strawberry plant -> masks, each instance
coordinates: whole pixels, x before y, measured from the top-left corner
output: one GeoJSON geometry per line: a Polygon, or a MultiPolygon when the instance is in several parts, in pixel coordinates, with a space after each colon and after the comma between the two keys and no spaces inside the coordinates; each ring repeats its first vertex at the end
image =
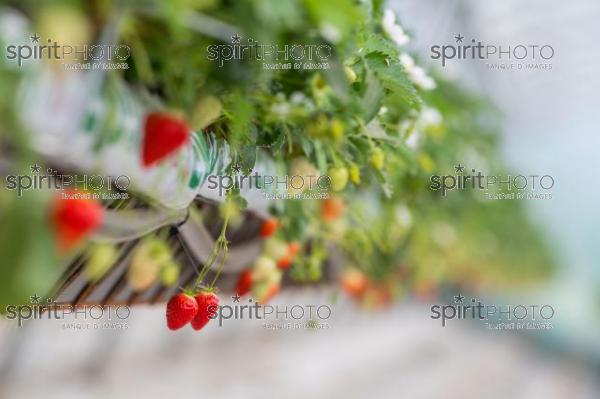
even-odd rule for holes
{"type": "MultiPolygon", "coordinates": [[[[56,148],[38,148],[48,132],[37,132],[16,106],[26,109],[32,104],[15,105],[9,95],[0,100],[0,109],[15,117],[7,119],[5,128],[17,133],[0,136],[24,159],[32,152],[56,151],[54,159],[70,157],[77,166],[103,165],[106,175],[123,156],[121,167],[133,169],[132,193],[147,200],[152,208],[189,211],[189,223],[202,224],[208,208],[194,204],[194,198],[203,201],[209,175],[248,177],[266,161],[277,178],[290,177],[299,185],[287,185],[286,195],[320,194],[315,198],[275,199],[260,209],[269,211],[254,235],[264,246],[258,259],[248,259],[236,289],[240,296],[250,291],[256,299],[265,303],[279,291],[283,274],[308,284],[322,279],[332,245],[340,251],[334,268],[349,270],[339,282],[343,290],[376,306],[387,304],[399,292],[435,292],[437,287],[468,281],[489,286],[530,282],[547,276],[553,266],[545,244],[518,202],[485,202],[473,191],[456,192],[444,198],[429,187],[431,175],[447,175],[456,163],[483,159],[490,173],[506,171],[498,152],[497,115],[487,101],[419,65],[419,58],[405,47],[410,38],[400,26],[396,15],[381,1],[290,1],[280,2],[239,1],[219,2],[128,2],[117,9],[113,3],[69,1],[78,22],[69,24],[74,34],[62,34],[67,45],[71,36],[88,40],[106,36],[132,50],[126,67],[92,75],[104,84],[98,92],[88,93],[96,106],[61,119],[83,121],[70,136],[57,136],[64,141],[83,136],[89,143],[88,153],[72,156],[66,141],[56,148]],[[326,58],[320,67],[266,68],[261,58],[219,54],[219,50],[251,42],[257,45],[300,45],[323,50],[326,58]],[[321,177],[331,183],[322,193],[314,184],[321,177]],[[111,23],[114,14],[123,15],[119,23],[111,23]]],[[[217,197],[214,247],[198,270],[195,278],[167,304],[168,328],[177,329],[191,321],[198,330],[207,323],[207,305],[218,305],[217,286],[229,249],[228,228],[243,225],[248,210],[255,211],[241,188],[231,186],[217,197]]],[[[92,200],[57,200],[51,203],[47,224],[63,251],[79,249],[103,224],[104,210],[92,200]]],[[[138,293],[159,282],[166,286],[177,286],[181,270],[164,238],[144,231],[127,272],[127,282],[138,293]]],[[[0,223],[0,235],[11,242],[1,248],[10,262],[21,265],[28,254],[29,219],[39,223],[41,216],[4,201],[16,210],[9,224],[0,223]]],[[[41,29],[59,23],[51,5],[38,6],[26,1],[18,7],[46,22],[36,27],[45,38],[53,33],[41,29]]],[[[96,282],[105,272],[112,249],[91,250],[88,277],[96,282]]],[[[0,86],[13,93],[26,78],[1,60],[0,86]]],[[[2,266],[0,280],[15,283],[19,273],[2,266]]]]}

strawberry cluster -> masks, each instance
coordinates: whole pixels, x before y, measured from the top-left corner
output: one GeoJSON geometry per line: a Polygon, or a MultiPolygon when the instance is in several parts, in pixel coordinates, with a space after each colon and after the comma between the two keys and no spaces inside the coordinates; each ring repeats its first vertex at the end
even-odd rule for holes
{"type": "Polygon", "coordinates": [[[190,323],[193,329],[198,331],[205,327],[211,319],[216,313],[219,303],[219,297],[212,291],[201,291],[194,295],[184,292],[178,294],[172,297],[167,304],[166,313],[167,325],[170,330],[177,330],[190,323]]]}

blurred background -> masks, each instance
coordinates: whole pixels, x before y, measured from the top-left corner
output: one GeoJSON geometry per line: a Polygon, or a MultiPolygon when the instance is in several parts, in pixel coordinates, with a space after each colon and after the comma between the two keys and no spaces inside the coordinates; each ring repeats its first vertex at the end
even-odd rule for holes
{"type": "MultiPolygon", "coordinates": [[[[552,200],[528,201],[526,207],[550,244],[558,270],[550,280],[526,292],[498,292],[489,300],[499,303],[547,303],[556,310],[552,330],[524,334],[514,331],[492,331],[477,323],[455,322],[444,328],[430,317],[429,307],[441,301],[436,298],[408,299],[376,312],[363,312],[344,296],[335,303],[328,329],[313,331],[271,331],[258,322],[232,321],[223,327],[211,323],[201,335],[188,330],[172,335],[163,326],[164,307],[141,306],[134,309],[126,330],[66,331],[52,319],[30,322],[21,328],[6,320],[0,319],[0,397],[5,398],[111,398],[134,397],[160,398],[169,395],[211,396],[216,398],[303,397],[352,398],[376,397],[439,398],[600,398],[600,247],[595,228],[600,222],[597,209],[600,190],[593,174],[600,170],[596,149],[600,146],[600,77],[597,73],[600,53],[596,38],[600,37],[600,4],[586,0],[548,1],[405,0],[388,2],[412,40],[407,47],[431,70],[490,98],[501,114],[501,148],[504,161],[514,170],[555,176],[552,200]],[[495,43],[539,42],[551,44],[556,51],[551,71],[493,71],[476,61],[452,62],[445,68],[429,59],[429,49],[433,44],[451,43],[458,32],[467,37],[495,43]]],[[[286,289],[272,304],[329,303],[336,290],[330,286],[286,289]]]]}

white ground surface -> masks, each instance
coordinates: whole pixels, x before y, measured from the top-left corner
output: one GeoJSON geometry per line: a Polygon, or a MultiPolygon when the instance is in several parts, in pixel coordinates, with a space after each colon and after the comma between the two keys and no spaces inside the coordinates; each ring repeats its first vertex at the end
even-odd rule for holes
{"type": "MultiPolygon", "coordinates": [[[[0,321],[0,347],[3,358],[16,348],[0,383],[0,398],[14,399],[41,398],[53,399],[88,398],[165,398],[184,397],[237,398],[400,398],[421,399],[456,398],[469,399],[494,398],[596,399],[600,397],[599,381],[583,363],[543,352],[529,341],[518,337],[513,332],[496,332],[483,329],[467,322],[455,322],[444,328],[429,317],[428,305],[406,304],[375,314],[365,314],[343,300],[334,306],[329,329],[322,331],[268,331],[255,321],[229,321],[221,328],[214,322],[199,334],[189,328],[173,333],[165,329],[163,307],[134,308],[126,331],[66,331],[56,320],[30,321],[26,329],[18,329],[13,322],[0,321]]],[[[327,303],[327,296],[306,293],[277,299],[277,303],[327,303]]]]}

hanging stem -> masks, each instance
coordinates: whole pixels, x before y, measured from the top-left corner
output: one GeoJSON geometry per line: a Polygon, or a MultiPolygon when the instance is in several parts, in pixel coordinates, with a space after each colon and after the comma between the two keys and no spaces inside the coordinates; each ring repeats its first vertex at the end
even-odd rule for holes
{"type": "Polygon", "coordinates": [[[224,235],[223,236],[221,260],[218,270],[213,279],[209,288],[213,289],[223,269],[226,259],[228,252],[228,243],[224,235]]]}
{"type": "MultiPolygon", "coordinates": [[[[223,269],[228,252],[228,242],[226,238],[226,232],[231,214],[227,213],[224,217],[224,221],[219,235],[216,241],[212,251],[209,257],[195,280],[192,288],[195,290],[200,286],[207,274],[219,257],[221,257],[218,270],[209,287],[212,291],[223,269]]],[[[227,204],[232,200],[231,195],[229,193],[226,200],[227,204]]]]}

